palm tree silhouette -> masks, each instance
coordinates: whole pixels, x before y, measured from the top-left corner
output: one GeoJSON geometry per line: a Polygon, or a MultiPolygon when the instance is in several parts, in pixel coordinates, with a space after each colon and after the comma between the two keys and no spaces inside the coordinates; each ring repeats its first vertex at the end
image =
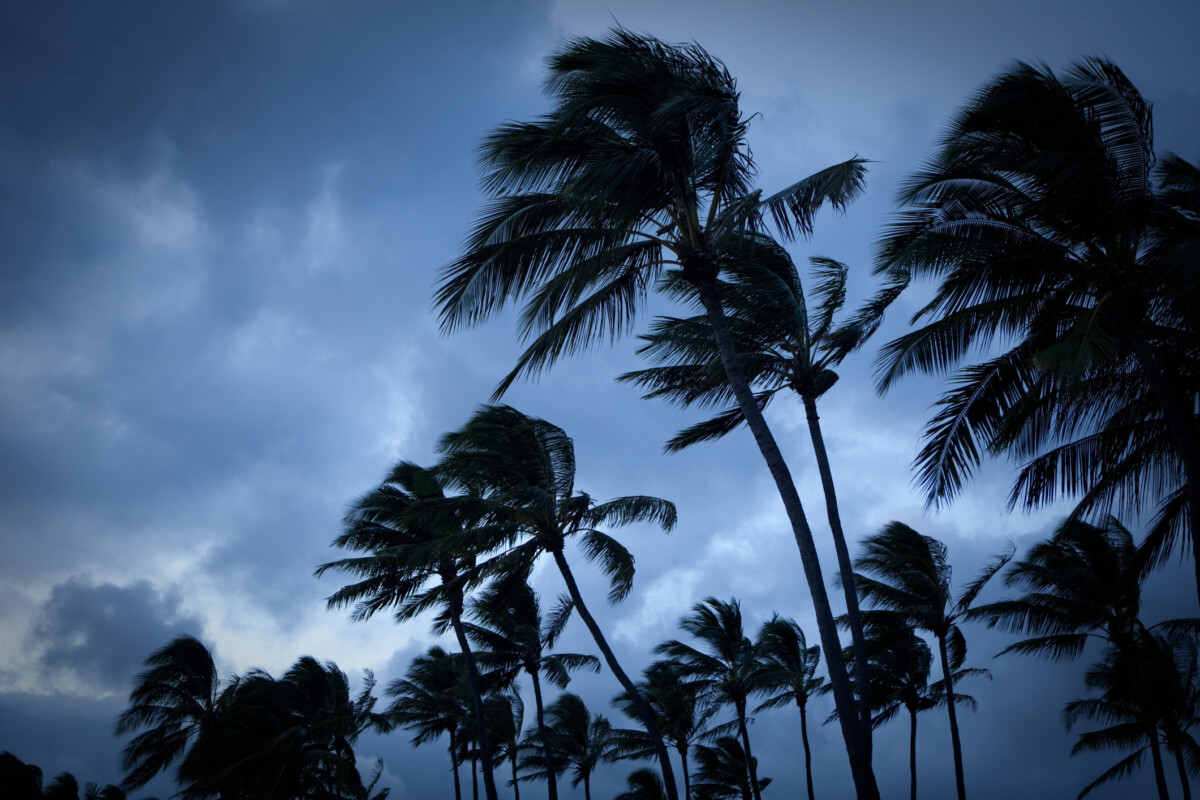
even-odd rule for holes
{"type": "MultiPolygon", "coordinates": [[[[1198,231],[1197,168],[1174,156],[1160,164],[1156,186],[1151,107],[1117,66],[1102,57],[1078,59],[1059,76],[1043,65],[1017,64],[988,83],[955,115],[933,158],[900,191],[902,210],[879,245],[878,267],[890,284],[873,307],[877,313],[916,277],[939,281],[935,295],[913,318],[924,325],[886,345],[880,356],[881,391],[910,371],[947,373],[961,365],[924,434],[925,443],[915,463],[931,504],[952,500],[984,454],[1006,452],[1026,462],[1011,497],[1032,507],[1072,493],[1082,498],[1078,513],[1106,513],[1115,501],[1128,513],[1178,492],[1194,526],[1200,517],[1200,433],[1192,403],[1200,373],[1195,356],[1200,288],[1194,267],[1198,231]],[[1004,344],[997,356],[988,347],[995,340],[1004,344]],[[977,353],[988,353],[986,360],[970,363],[977,353]]],[[[1192,547],[1198,588],[1200,594],[1200,548],[1192,547]]]]}
{"type": "MultiPolygon", "coordinates": [[[[514,674],[522,669],[530,676],[534,694],[537,730],[546,754],[546,762],[551,763],[550,744],[544,718],[544,706],[540,676],[544,674],[549,681],[562,690],[569,682],[571,670],[582,669],[599,672],[600,662],[594,655],[549,652],[564,629],[574,604],[568,597],[561,601],[548,620],[543,621],[538,595],[523,581],[497,581],[474,602],[473,613],[479,624],[465,624],[468,638],[487,651],[486,664],[493,669],[508,669],[514,674]]],[[[558,800],[557,786],[553,771],[546,774],[549,800],[558,800]]]]}
{"type": "Polygon", "coordinates": [[[866,538],[863,543],[863,554],[855,559],[857,587],[864,599],[874,607],[894,612],[912,626],[930,632],[936,640],[947,701],[958,799],[965,800],[966,791],[954,689],[954,674],[962,666],[966,653],[966,641],[958,624],[985,585],[1012,557],[1011,552],[994,558],[955,600],[951,593],[951,569],[945,545],[931,537],[924,536],[900,522],[891,522],[878,533],[866,538]]]}
{"type": "Polygon", "coordinates": [[[756,766],[735,737],[723,736],[716,739],[712,746],[701,745],[696,748],[696,758],[699,768],[694,788],[696,800],[732,800],[736,798],[748,800],[753,796],[760,796],[762,788],[770,784],[771,778],[755,779],[752,784],[750,774],[757,774],[756,766]]]}
{"type": "Polygon", "coordinates": [[[680,627],[703,645],[703,650],[677,640],[670,640],[657,646],[654,652],[666,655],[679,665],[680,672],[701,690],[711,692],[719,701],[734,706],[740,746],[745,755],[744,763],[749,771],[747,784],[751,789],[755,800],[761,800],[755,762],[750,746],[747,724],[748,700],[752,695],[764,691],[766,667],[754,642],[745,636],[740,604],[735,598],[727,602],[710,597],[693,607],[692,614],[679,622],[680,627]]]}
{"type": "MultiPolygon", "coordinates": [[[[468,238],[465,254],[444,269],[435,297],[444,332],[482,321],[515,300],[525,301],[520,332],[534,340],[496,391],[499,396],[519,376],[547,369],[560,357],[628,330],[645,295],[666,275],[687,285],[706,311],[731,391],[764,457],[788,513],[813,601],[838,706],[846,711],[841,722],[859,797],[879,797],[870,765],[870,730],[850,710],[854,705],[812,535],[790,473],[745,378],[724,313],[718,279],[726,270],[754,265],[768,220],[783,236],[808,235],[816,213],[825,203],[841,209],[863,190],[864,162],[856,157],[817,173],[765,198],[753,186],[754,165],[746,142],[748,119],[741,114],[735,82],[723,64],[695,44],[674,46],[618,28],[602,39],[574,38],[549,58],[548,92],[556,101],[552,111],[533,122],[501,125],[482,144],[483,186],[493,198],[468,238]]],[[[665,788],[674,800],[673,780],[665,788]]]]}
{"type": "Polygon", "coordinates": [[[600,526],[650,522],[670,530],[677,519],[674,505],[662,499],[645,496],[627,496],[600,503],[574,488],[575,462],[573,442],[561,428],[506,406],[484,406],[459,430],[444,436],[438,448],[443,455],[438,469],[449,481],[478,491],[476,514],[517,537],[505,552],[495,557],[495,568],[524,578],[544,552],[551,556],[566,585],[573,607],[589,630],[607,665],[627,693],[636,700],[640,718],[657,740],[656,750],[669,792],[673,779],[668,754],[657,730],[654,714],[624,671],[585,602],[563,550],[569,540],[577,540],[587,557],[600,565],[610,578],[609,602],[619,602],[632,589],[634,558],[617,540],[600,530],[600,526]]]}
{"type": "Polygon", "coordinates": [[[561,773],[569,768],[572,772],[571,786],[576,787],[583,783],[585,800],[591,800],[591,775],[601,762],[614,760],[615,756],[611,722],[603,715],[591,713],[581,697],[565,691],[546,709],[547,727],[551,743],[552,761],[547,761],[545,752],[535,747],[529,748],[522,762],[527,774],[537,776],[550,772],[561,773]]]}
{"type": "Polygon", "coordinates": [[[485,791],[488,800],[498,800],[493,773],[493,763],[485,720],[480,679],[462,621],[466,591],[485,574],[478,556],[497,546],[496,540],[480,535],[478,521],[463,513],[463,498],[446,498],[443,482],[436,472],[401,460],[381,485],[359,498],[344,519],[344,531],[333,543],[335,547],[367,554],[322,564],[314,573],[319,577],[329,571],[345,572],[360,579],[345,586],[327,598],[330,609],[354,604],[352,619],[362,621],[385,609],[394,609],[397,622],[405,621],[430,608],[441,607],[445,613],[435,624],[444,630],[446,624],[454,630],[461,652],[478,733],[485,791]]]}
{"type": "MultiPolygon", "coordinates": [[[[807,728],[808,701],[826,686],[824,679],[814,676],[821,656],[819,646],[808,647],[803,630],[795,621],[775,615],[760,630],[756,644],[764,671],[760,680],[765,691],[772,696],[755,708],[755,712],[796,704],[800,715],[802,743],[805,761],[806,784],[809,800],[815,799],[812,774],[812,757],[807,728]]],[[[865,696],[859,686],[859,696],[865,696]]]]}

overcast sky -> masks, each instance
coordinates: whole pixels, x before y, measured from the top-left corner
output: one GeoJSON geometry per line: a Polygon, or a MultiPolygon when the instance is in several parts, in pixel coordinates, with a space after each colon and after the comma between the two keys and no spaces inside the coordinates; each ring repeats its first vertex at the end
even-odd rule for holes
{"type": "MultiPolygon", "coordinates": [[[[791,247],[797,260],[827,254],[851,264],[853,301],[870,294],[873,242],[892,211],[896,184],[927,156],[950,112],[1013,59],[1043,60],[1057,69],[1084,53],[1113,58],[1154,105],[1158,150],[1200,160],[1200,5],[1190,1],[950,2],[448,2],[441,4],[267,0],[8,3],[0,7],[0,748],[53,773],[69,769],[82,781],[117,782],[119,742],[108,734],[143,658],[182,631],[202,637],[227,674],[258,666],[279,674],[304,653],[335,661],[353,677],[371,667],[385,684],[433,642],[427,621],[354,623],[323,605],[339,578],[314,579],[350,501],[377,483],[398,458],[432,464],[436,441],[485,401],[521,351],[510,317],[443,339],[429,299],[438,268],[454,258],[480,204],[474,147],[493,125],[544,111],[542,59],[568,35],[601,34],[615,22],[669,41],[696,41],[725,61],[739,82],[763,189],[770,192],[851,155],[872,159],[866,195],[843,216],[821,215],[814,238],[791,247]]],[[[639,365],[629,340],[565,363],[505,399],[564,428],[575,438],[580,488],[598,498],[650,493],[676,502],[681,519],[673,534],[630,528],[619,534],[637,557],[636,587],[621,607],[604,607],[604,581],[578,558],[581,582],[629,671],[637,672],[692,604],[709,595],[740,598],[752,629],[774,612],[795,616],[817,641],[797,552],[774,488],[747,433],[675,456],[661,455],[662,442],[699,416],[645,400],[612,377],[639,365]]],[[[871,388],[875,349],[901,330],[916,300],[906,298],[873,345],[846,364],[821,413],[852,545],[894,518],[946,541],[961,581],[1010,539],[1022,547],[1046,535],[1064,510],[1006,514],[1011,463],[990,464],[951,509],[925,515],[908,472],[937,381],[913,378],[882,399],[871,388]]],[[[1001,634],[968,628],[971,665],[992,668],[995,680],[966,686],[981,708],[962,717],[967,783],[974,797],[1070,797],[1119,756],[1072,759],[1058,709],[1083,693],[1081,664],[1051,666],[994,654],[1008,642],[1001,634]]],[[[384,758],[394,800],[451,796],[444,747],[412,750],[400,733],[363,740],[362,756],[384,758]]],[[[773,797],[796,797],[804,786],[794,712],[761,714],[750,734],[773,797]]],[[[823,542],[822,502],[800,406],[784,398],[768,414],[823,542]]],[[[919,756],[925,797],[952,796],[948,730],[940,713],[923,717],[919,756]]],[[[887,798],[907,792],[907,732],[900,723],[878,733],[876,771],[887,798]]],[[[819,794],[845,797],[850,775],[836,729],[813,730],[819,794]]],[[[1195,616],[1194,592],[1184,570],[1154,577],[1147,617],[1195,616]]],[[[601,713],[619,687],[608,672],[572,684],[601,713]]],[[[595,796],[612,797],[632,765],[601,767],[595,796]]],[[[1096,798],[1149,794],[1150,770],[1096,798]]],[[[588,652],[587,632],[575,621],[563,646],[588,652]]],[[[560,593],[557,575],[543,568],[534,578],[544,595],[560,593]]]]}

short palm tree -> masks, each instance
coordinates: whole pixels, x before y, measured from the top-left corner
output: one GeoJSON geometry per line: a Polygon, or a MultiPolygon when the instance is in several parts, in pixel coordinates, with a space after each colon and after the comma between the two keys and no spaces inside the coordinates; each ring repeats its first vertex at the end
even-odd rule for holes
{"type": "Polygon", "coordinates": [[[958,800],[965,800],[966,790],[954,690],[954,674],[963,664],[966,653],[966,641],[958,625],[985,584],[1013,557],[1011,552],[994,558],[974,581],[967,585],[956,600],[951,593],[951,568],[945,545],[931,537],[924,536],[900,522],[893,522],[863,541],[862,554],[855,561],[857,586],[865,601],[876,608],[893,612],[914,627],[930,632],[936,638],[945,691],[949,700],[946,705],[949,717],[958,800]]]}
{"type": "MultiPolygon", "coordinates": [[[[480,322],[515,300],[525,301],[520,330],[533,341],[497,392],[503,392],[518,376],[546,369],[562,356],[628,330],[648,292],[668,274],[685,285],[704,308],[732,392],[776,483],[792,526],[813,601],[838,706],[845,709],[843,732],[859,797],[879,797],[870,765],[869,727],[848,711],[854,704],[812,534],[790,474],[743,373],[723,309],[719,277],[728,270],[755,264],[762,253],[762,233],[770,221],[783,236],[807,235],[821,206],[843,207],[863,191],[864,162],[857,158],[829,167],[766,198],[753,188],[754,166],[746,140],[749,118],[740,111],[736,83],[723,64],[697,45],[671,45],[618,28],[602,39],[575,38],[550,57],[547,90],[555,102],[551,111],[533,122],[505,124],[489,135],[482,146],[483,186],[493,198],[470,234],[464,255],[444,269],[435,297],[444,331],[480,322]]],[[[676,792],[668,779],[665,787],[673,800],[676,792]]]]}
{"type": "MultiPolygon", "coordinates": [[[[1140,671],[1138,649],[1146,630],[1139,617],[1142,584],[1145,574],[1145,552],[1136,547],[1131,532],[1112,517],[1102,527],[1072,519],[1066,520],[1050,539],[1031,548],[1024,559],[1014,563],[1005,576],[1005,584],[1025,590],[1022,596],[983,605],[970,611],[970,617],[1028,637],[1005,648],[1001,654],[1012,652],[1059,660],[1077,659],[1091,639],[1102,642],[1134,669],[1140,671]]],[[[1150,748],[1159,796],[1167,797],[1165,771],[1158,748],[1150,748]]],[[[1150,686],[1144,673],[1133,679],[1143,705],[1149,703],[1150,686]]],[[[1147,726],[1145,734],[1149,741],[1155,738],[1147,726]]]]}
{"type": "MultiPolygon", "coordinates": [[[[956,373],[925,433],[925,444],[917,459],[918,477],[932,504],[952,499],[985,453],[1008,453],[1027,462],[1011,499],[1035,506],[1072,493],[1082,498],[1079,513],[1103,514],[1114,502],[1130,513],[1179,493],[1194,526],[1200,517],[1200,428],[1193,408],[1198,376],[1196,347],[1200,285],[1194,267],[1200,230],[1196,167],[1174,156],[1163,161],[1156,176],[1151,106],[1114,62],[1092,56],[1078,60],[1059,75],[1043,65],[1019,63],[989,82],[954,116],[932,160],[904,185],[898,197],[903,209],[880,243],[877,269],[889,277],[888,302],[915,278],[931,278],[938,282],[933,300],[916,313],[923,326],[886,345],[879,358],[883,390],[907,372],[956,373]]],[[[1200,547],[1193,548],[1198,593],[1200,589],[1200,547]]]]}
{"type": "MultiPolygon", "coordinates": [[[[799,712],[807,789],[809,800],[815,799],[812,774],[812,757],[807,728],[807,713],[809,700],[820,692],[826,684],[823,678],[815,677],[820,658],[819,646],[809,647],[803,631],[795,621],[775,615],[760,630],[756,643],[763,670],[760,680],[763,690],[771,696],[755,708],[755,712],[795,704],[799,712]]],[[[864,696],[860,686],[859,695],[864,696]]]]}
{"type": "Polygon", "coordinates": [[[450,481],[479,492],[476,514],[516,537],[504,553],[495,557],[496,568],[523,578],[541,555],[549,553],[565,583],[574,609],[586,625],[606,663],[624,690],[635,699],[640,717],[657,741],[656,752],[670,793],[673,779],[668,753],[657,730],[654,714],[618,661],[582,596],[564,550],[569,541],[577,541],[587,557],[601,566],[611,579],[610,602],[619,602],[632,589],[634,558],[616,539],[601,530],[600,526],[650,522],[670,531],[677,519],[674,505],[662,499],[645,496],[626,496],[600,503],[574,488],[575,460],[573,442],[561,428],[506,406],[484,406],[459,430],[443,437],[438,449],[444,454],[438,470],[450,481]]]}
{"type": "Polygon", "coordinates": [[[749,698],[768,687],[765,681],[767,669],[755,644],[745,635],[739,600],[733,599],[727,602],[710,597],[693,607],[691,614],[680,621],[680,627],[697,641],[699,648],[674,639],[658,645],[654,652],[667,656],[679,666],[681,674],[701,690],[709,692],[721,702],[734,708],[740,745],[746,756],[744,763],[749,770],[747,785],[752,789],[755,800],[761,800],[755,762],[752,755],[747,726],[749,698]]]}
{"type": "Polygon", "coordinates": [[[434,471],[401,460],[382,484],[360,498],[345,517],[343,533],[333,542],[336,547],[364,554],[327,563],[315,570],[318,577],[330,571],[348,573],[358,579],[327,598],[330,609],[353,605],[353,620],[367,620],[380,610],[393,609],[396,622],[405,621],[430,608],[441,607],[445,612],[437,627],[448,622],[458,640],[478,732],[485,790],[488,800],[498,800],[486,727],[479,674],[462,621],[466,591],[485,574],[478,557],[496,546],[495,539],[481,535],[475,519],[463,514],[461,498],[446,498],[442,479],[434,471]]]}
{"type": "Polygon", "coordinates": [[[658,773],[651,769],[642,768],[633,771],[627,777],[627,790],[617,795],[613,800],[665,800],[666,796],[664,785],[658,773]]]}
{"type": "Polygon", "coordinates": [[[209,649],[193,636],[182,635],[150,654],[145,663],[147,668],[136,677],[128,708],[118,717],[115,729],[117,736],[141,731],[125,747],[122,756],[123,786],[130,790],[140,788],[173,764],[177,764],[176,777],[178,782],[184,783],[178,767],[202,730],[213,724],[232,698],[236,680],[226,683],[221,680],[209,649]]]}
{"type": "Polygon", "coordinates": [[[452,768],[455,800],[462,800],[459,751],[467,716],[471,714],[469,703],[463,690],[461,655],[452,654],[435,645],[411,663],[404,678],[396,680],[387,687],[385,694],[394,700],[383,713],[387,725],[406,729],[414,732],[411,741],[414,746],[435,741],[445,735],[449,738],[448,749],[452,768]]]}
{"type": "Polygon", "coordinates": [[[760,796],[763,788],[770,784],[771,778],[751,779],[750,774],[757,774],[756,766],[735,737],[723,736],[716,739],[711,746],[701,745],[696,748],[696,759],[699,767],[694,787],[696,800],[748,800],[753,796],[760,796]]]}
{"type": "Polygon", "coordinates": [[[571,769],[571,787],[583,785],[585,800],[591,800],[591,775],[600,763],[614,760],[615,756],[611,723],[603,715],[591,713],[581,697],[565,691],[547,709],[549,737],[552,743],[553,761],[547,762],[543,751],[538,748],[529,748],[523,761],[527,775],[539,775],[551,771],[562,772],[571,769]]]}
{"type": "Polygon", "coordinates": [[[485,698],[485,709],[487,714],[489,737],[496,749],[496,760],[508,759],[511,770],[511,784],[514,792],[514,800],[521,800],[518,781],[518,768],[525,711],[525,705],[518,691],[514,687],[504,692],[491,692],[485,698]]]}
{"type": "MultiPolygon", "coordinates": [[[[570,680],[570,670],[581,669],[598,672],[601,664],[595,656],[571,653],[550,652],[569,619],[573,604],[568,597],[562,600],[548,619],[543,620],[538,594],[523,581],[496,581],[474,602],[473,613],[479,624],[465,624],[468,637],[478,646],[486,650],[485,663],[492,669],[522,670],[530,676],[534,694],[537,731],[550,763],[550,744],[544,718],[544,704],[541,686],[542,674],[559,689],[565,688],[570,680]]],[[[546,775],[549,800],[558,800],[557,783],[552,772],[546,775]]]]}

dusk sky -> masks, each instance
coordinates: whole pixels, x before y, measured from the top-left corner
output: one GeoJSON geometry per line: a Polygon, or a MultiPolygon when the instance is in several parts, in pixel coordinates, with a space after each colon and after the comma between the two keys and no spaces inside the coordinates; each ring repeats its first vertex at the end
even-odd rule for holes
{"type": "MultiPolygon", "coordinates": [[[[762,189],[769,192],[852,155],[870,159],[866,194],[842,215],[822,212],[812,239],[789,246],[799,265],[820,254],[851,265],[851,306],[873,292],[874,243],[893,212],[896,186],[929,155],[949,115],[990,78],[1019,59],[1061,68],[1082,54],[1111,57],[1154,105],[1155,149],[1200,161],[1200,4],[1192,0],[1015,0],[1007,3],[588,0],[417,3],[226,0],[200,3],[12,1],[0,6],[0,745],[51,776],[68,769],[82,781],[118,782],[120,741],[110,731],[144,658],[178,633],[208,642],[225,674],[262,666],[278,676],[302,654],[335,661],[357,683],[369,667],[385,686],[436,640],[424,618],[398,626],[386,615],[362,624],[324,606],[342,578],[312,572],[340,555],[330,547],[349,503],[379,482],[399,458],[432,465],[438,438],[466,422],[522,352],[511,315],[444,338],[430,300],[439,269],[455,258],[481,204],[475,146],[491,127],[545,111],[543,59],[568,36],[599,35],[616,23],[670,42],[697,41],[737,76],[762,189]]],[[[676,502],[680,523],[669,536],[649,527],[616,531],[638,560],[633,593],[618,607],[604,605],[605,578],[573,553],[580,582],[628,671],[636,674],[694,604],[708,596],[740,598],[751,634],[774,612],[793,617],[818,641],[798,554],[777,493],[748,432],[667,456],[661,444],[703,414],[645,400],[614,376],[642,366],[627,338],[562,362],[536,382],[518,383],[504,401],[562,427],[575,439],[579,488],[600,499],[646,493],[676,502]]],[[[1011,539],[1021,550],[1048,535],[1069,505],[1026,514],[1005,507],[1015,464],[990,461],[951,507],[927,513],[909,468],[939,382],[914,377],[880,398],[872,381],[874,353],[906,326],[922,295],[903,297],[876,338],[844,365],[838,385],[822,400],[822,419],[850,546],[895,519],[947,542],[960,586],[1011,539]]],[[[1122,754],[1072,758],[1060,707],[1084,694],[1084,661],[1050,665],[1017,656],[992,657],[1012,639],[978,626],[966,628],[970,666],[991,668],[994,679],[963,685],[980,709],[960,714],[968,790],[974,798],[1070,798],[1122,754]]],[[[393,800],[453,797],[444,743],[413,750],[403,732],[360,740],[362,762],[382,757],[393,800]]],[[[767,413],[812,519],[827,575],[835,564],[801,405],[783,397],[767,413]]],[[[761,713],[750,731],[769,798],[799,797],[804,782],[796,713],[761,713]]],[[[953,796],[948,727],[941,711],[922,716],[918,758],[924,797],[953,796]]],[[[819,724],[833,704],[821,699],[813,716],[818,797],[849,797],[850,775],[839,731],[819,724]]],[[[1145,621],[1198,614],[1190,569],[1175,566],[1150,578],[1145,621]]],[[[877,732],[875,767],[885,798],[907,796],[907,727],[901,720],[877,732]]],[[[620,689],[608,670],[571,683],[601,714],[620,689]]],[[[598,800],[615,796],[634,763],[601,766],[592,791],[598,800]]],[[[1150,767],[1092,797],[1150,797],[1150,767]]],[[[548,598],[563,591],[556,571],[541,564],[533,583],[548,598]]],[[[562,643],[567,651],[596,652],[578,619],[562,643]]],[[[638,324],[679,309],[654,301],[638,324]]],[[[165,779],[130,797],[173,793],[165,779]]],[[[544,786],[531,782],[521,794],[544,798],[544,786]]]]}

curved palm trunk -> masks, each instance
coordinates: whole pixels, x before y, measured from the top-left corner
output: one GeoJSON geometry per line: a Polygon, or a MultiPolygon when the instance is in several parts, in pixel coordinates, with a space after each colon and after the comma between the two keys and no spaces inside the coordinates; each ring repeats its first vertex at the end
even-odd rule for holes
{"type": "Polygon", "coordinates": [[[1135,356],[1148,377],[1151,391],[1157,399],[1169,430],[1176,443],[1184,466],[1187,489],[1188,521],[1187,530],[1191,533],[1194,572],[1198,602],[1200,599],[1200,549],[1195,532],[1200,522],[1200,434],[1170,385],[1142,332],[1138,329],[1133,336],[1135,356]]]}
{"type": "MultiPolygon", "coordinates": [[[[815,398],[802,396],[810,434],[826,503],[827,515],[835,548],[851,633],[856,673],[862,677],[856,684],[859,702],[859,714],[862,725],[869,730],[871,723],[871,705],[868,657],[852,561],[842,528],[834,483],[820,425],[815,398]]],[[[872,747],[871,737],[867,736],[867,746],[872,747]]]]}
{"type": "Polygon", "coordinates": [[[550,551],[567,587],[577,612],[591,633],[607,664],[622,687],[633,702],[641,720],[652,740],[659,763],[668,800],[678,800],[678,793],[670,758],[657,725],[653,710],[620,665],[584,601],[569,565],[560,548],[550,551]]]}
{"type": "Polygon", "coordinates": [[[744,703],[740,703],[736,707],[738,719],[739,734],[742,740],[742,745],[745,752],[747,773],[750,781],[750,787],[754,800],[762,800],[758,781],[756,764],[751,751],[746,720],[744,703]]]}
{"type": "Polygon", "coordinates": [[[815,800],[815,796],[812,773],[812,759],[810,745],[807,729],[806,706],[798,704],[801,721],[801,727],[802,741],[805,758],[805,771],[808,800],[815,800]]]}
{"type": "Polygon", "coordinates": [[[1169,800],[1169,794],[1167,788],[1165,777],[1165,770],[1162,758],[1160,744],[1155,727],[1150,739],[1150,747],[1157,789],[1159,794],[1160,800],[1169,800]]]}
{"type": "Polygon", "coordinates": [[[457,737],[452,729],[450,732],[450,755],[451,759],[455,794],[455,800],[462,800],[461,786],[457,753],[457,737]]]}
{"type": "Polygon", "coordinates": [[[517,771],[517,749],[514,742],[514,746],[510,755],[510,760],[512,779],[512,784],[514,791],[514,800],[520,800],[519,789],[519,785],[517,771]]]}
{"type": "Polygon", "coordinates": [[[540,738],[543,746],[546,769],[546,776],[548,787],[548,800],[558,800],[557,784],[552,762],[552,750],[544,718],[544,708],[539,677],[537,671],[530,671],[532,681],[535,701],[536,719],[540,738]]]}
{"type": "Polygon", "coordinates": [[[591,800],[590,789],[590,772],[584,776],[583,784],[584,783],[585,796],[585,800],[591,800]]]}
{"type": "MultiPolygon", "coordinates": [[[[461,622],[461,599],[451,610],[451,622],[464,658],[467,674],[468,688],[471,695],[474,714],[478,729],[480,758],[482,762],[485,793],[487,800],[499,800],[494,780],[492,758],[477,670],[472,653],[461,622]]],[[[472,759],[473,776],[476,768],[475,759],[472,759]]],[[[475,798],[478,790],[477,784],[475,790],[475,798]]]]}
{"type": "Polygon", "coordinates": [[[947,705],[952,741],[952,748],[958,800],[966,800],[965,782],[959,730],[955,706],[953,681],[948,658],[948,653],[944,635],[939,635],[937,638],[943,675],[947,696],[947,705]]]}
{"type": "Polygon", "coordinates": [[[910,715],[910,756],[909,760],[910,772],[910,800],[917,800],[917,769],[916,754],[917,732],[917,713],[915,709],[909,709],[910,715]]]}
{"type": "Polygon", "coordinates": [[[729,384],[775,482],[791,524],[810,592],[839,722],[859,800],[879,800],[879,791],[871,765],[870,731],[862,723],[847,672],[814,541],[801,502],[786,464],[745,379],[715,286],[715,279],[694,283],[708,316],[729,384]]]}
{"type": "Polygon", "coordinates": [[[1184,761],[1181,747],[1176,747],[1174,751],[1175,760],[1182,788],[1183,800],[1192,800],[1192,796],[1189,777],[1184,761]]]}
{"type": "Polygon", "coordinates": [[[684,789],[684,800],[691,800],[690,778],[687,751],[688,753],[688,743],[682,742],[677,745],[677,749],[681,759],[681,767],[683,775],[684,789]]]}

